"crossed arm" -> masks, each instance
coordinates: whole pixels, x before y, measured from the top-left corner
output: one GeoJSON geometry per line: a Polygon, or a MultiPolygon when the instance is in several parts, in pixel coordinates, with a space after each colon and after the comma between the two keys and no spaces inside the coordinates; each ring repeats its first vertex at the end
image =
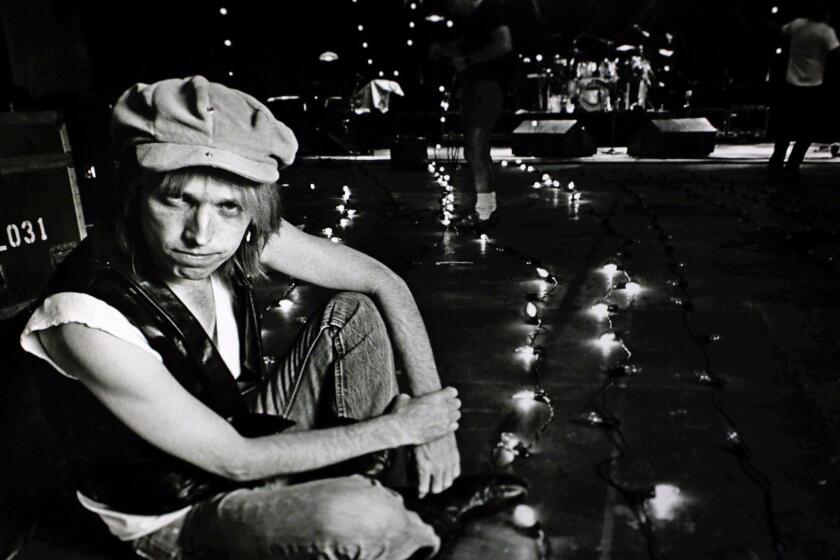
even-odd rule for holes
{"type": "MultiPolygon", "coordinates": [[[[380,262],[354,249],[306,234],[284,221],[278,233],[271,238],[264,251],[262,259],[265,265],[293,277],[332,289],[348,290],[367,294],[375,299],[388,327],[393,344],[406,370],[411,391],[414,396],[422,396],[441,389],[441,385],[427,332],[411,292],[403,280],[380,262]]],[[[460,473],[460,458],[453,433],[439,439],[414,448],[418,472],[418,491],[421,496],[430,491],[437,493],[447,488],[460,473]]]]}
{"type": "Polygon", "coordinates": [[[141,437],[166,452],[216,474],[236,481],[253,480],[316,469],[367,453],[407,445],[414,446],[420,473],[419,493],[442,491],[459,473],[459,459],[454,437],[461,406],[452,388],[441,390],[428,338],[414,301],[404,283],[382,264],[354,250],[305,234],[284,221],[277,235],[272,238],[265,251],[265,264],[279,271],[326,287],[364,292],[376,298],[390,328],[395,347],[403,359],[415,397],[384,416],[344,427],[274,435],[251,439],[241,437],[230,424],[183,389],[161,363],[146,352],[107,333],[74,323],[43,330],[38,335],[49,356],[65,371],[74,372],[80,381],[115,415],[141,437]]]}

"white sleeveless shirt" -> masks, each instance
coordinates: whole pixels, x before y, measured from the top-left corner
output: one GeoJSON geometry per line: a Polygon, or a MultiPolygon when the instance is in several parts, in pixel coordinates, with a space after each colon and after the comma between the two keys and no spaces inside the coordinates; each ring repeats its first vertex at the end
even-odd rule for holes
{"type": "MultiPolygon", "coordinates": [[[[162,362],[162,358],[148,343],[141,331],[116,309],[103,301],[86,294],[74,292],[63,292],[47,297],[30,318],[21,334],[20,343],[24,350],[46,361],[59,373],[71,379],[76,379],[72,372],[65,371],[52,361],[37,336],[37,332],[68,323],[76,323],[108,333],[147,352],[162,362]]],[[[99,515],[112,533],[121,540],[128,541],[145,536],[186,515],[190,507],[160,515],[137,515],[118,512],[77,492],[77,496],[83,507],[99,515]]],[[[220,355],[235,378],[241,374],[239,333],[232,305],[232,296],[225,283],[213,274],[211,281],[215,305],[217,347],[220,355]]]]}

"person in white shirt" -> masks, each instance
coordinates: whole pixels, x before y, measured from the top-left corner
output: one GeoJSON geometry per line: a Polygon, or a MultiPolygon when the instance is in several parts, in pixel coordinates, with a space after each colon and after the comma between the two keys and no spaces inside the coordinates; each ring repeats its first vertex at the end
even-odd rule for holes
{"type": "Polygon", "coordinates": [[[782,27],[782,34],[789,38],[789,51],[784,84],[779,94],[779,98],[774,108],[774,126],[776,130],[776,140],[773,153],[769,161],[769,166],[772,171],[784,170],[788,179],[795,180],[804,157],[814,137],[821,110],[825,107],[822,88],[827,60],[830,53],[837,51],[840,46],[835,30],[828,24],[829,12],[824,2],[815,2],[806,16],[792,20],[782,27]],[[785,160],[791,140],[796,142],[785,165],[785,160]]]}

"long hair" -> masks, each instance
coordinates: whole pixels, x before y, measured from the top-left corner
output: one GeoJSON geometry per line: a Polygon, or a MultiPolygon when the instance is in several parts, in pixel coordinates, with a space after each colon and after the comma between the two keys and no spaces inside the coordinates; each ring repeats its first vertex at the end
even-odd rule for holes
{"type": "Polygon", "coordinates": [[[189,167],[167,172],[154,172],[134,166],[121,170],[122,193],[120,209],[115,221],[115,230],[118,247],[131,264],[142,261],[146,252],[141,226],[141,200],[144,195],[162,190],[172,194],[180,193],[185,185],[192,179],[210,177],[241,190],[243,208],[253,216],[248,230],[250,239],[242,242],[236,252],[218,271],[227,278],[234,271],[234,265],[238,265],[249,278],[258,280],[268,278],[260,260],[260,255],[271,234],[277,231],[281,222],[280,197],[276,184],[253,182],[221,169],[209,167],[189,167]]]}

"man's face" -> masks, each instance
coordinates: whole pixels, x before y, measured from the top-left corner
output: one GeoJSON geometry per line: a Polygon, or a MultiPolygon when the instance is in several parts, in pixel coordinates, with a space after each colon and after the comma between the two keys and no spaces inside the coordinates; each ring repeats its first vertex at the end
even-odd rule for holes
{"type": "Polygon", "coordinates": [[[141,224],[142,232],[154,260],[165,280],[187,279],[196,280],[208,277],[235,254],[251,221],[251,214],[244,209],[241,188],[212,177],[192,175],[180,191],[176,189],[152,188],[141,197],[141,224]]]}

